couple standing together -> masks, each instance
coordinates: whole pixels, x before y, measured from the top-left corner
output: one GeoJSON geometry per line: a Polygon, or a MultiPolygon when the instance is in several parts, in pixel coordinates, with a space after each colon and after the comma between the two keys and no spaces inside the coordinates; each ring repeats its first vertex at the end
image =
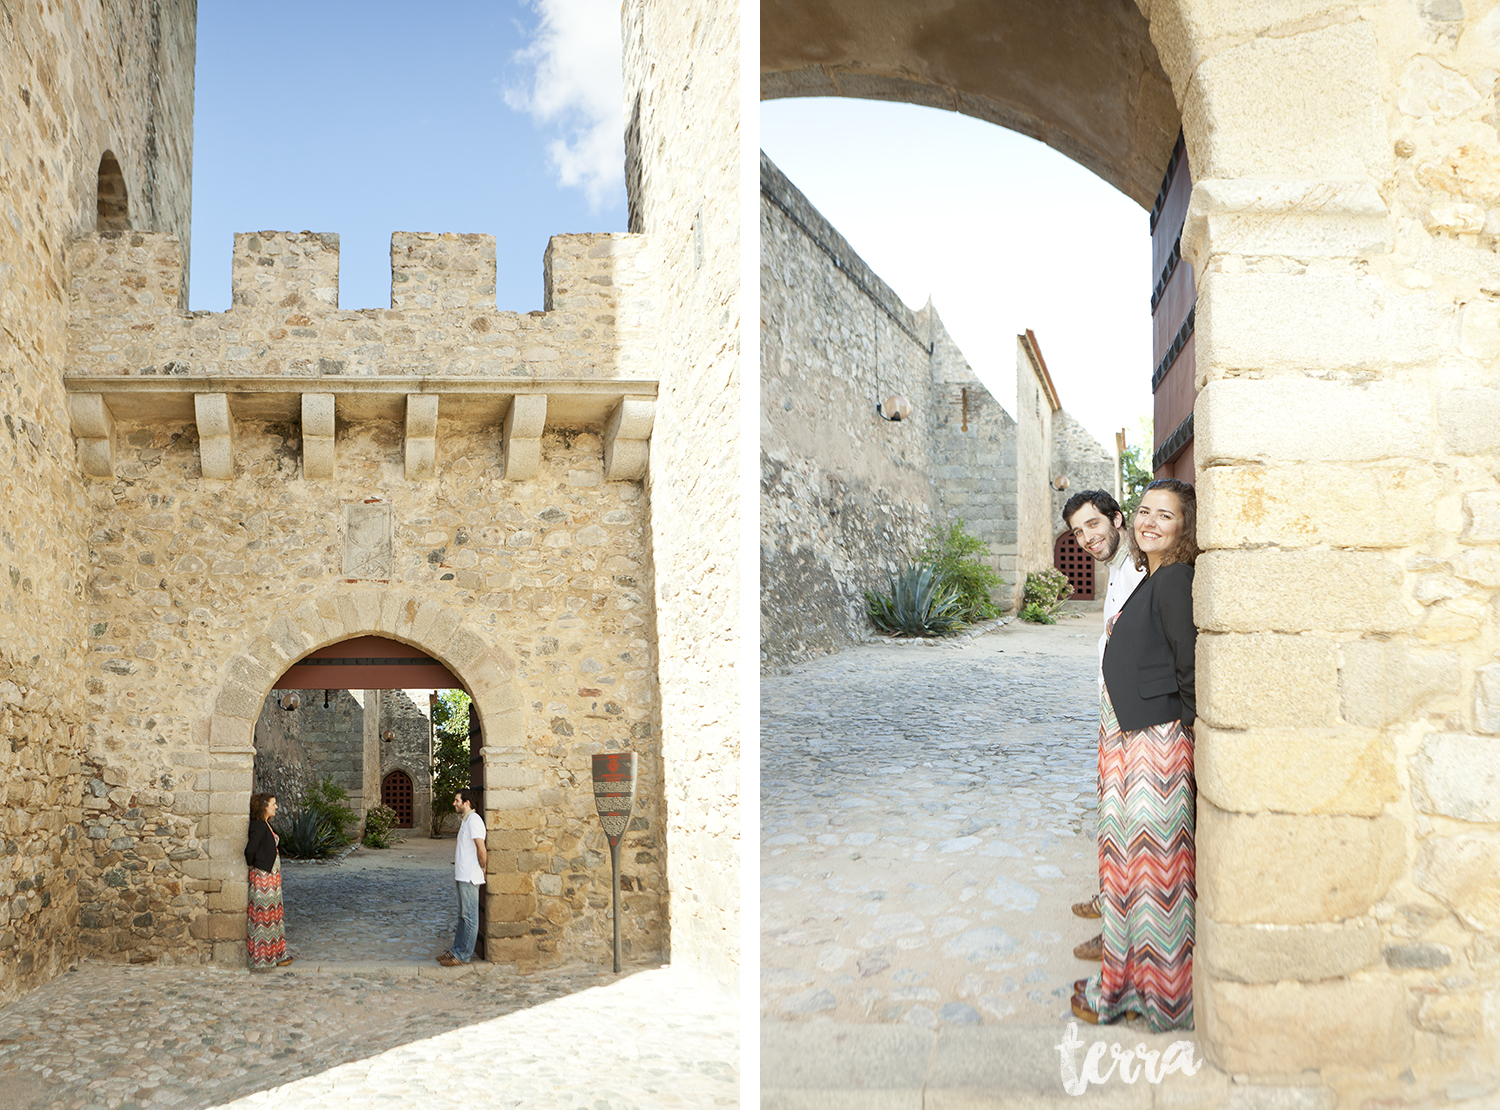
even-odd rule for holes
{"type": "Polygon", "coordinates": [[[1098,747],[1098,896],[1072,908],[1080,916],[1101,918],[1101,935],[1075,949],[1076,956],[1102,960],[1100,973],[1075,981],[1071,1007],[1074,1016],[1091,1023],[1111,1022],[1129,1013],[1143,1014],[1153,1031],[1191,1028],[1195,898],[1194,663],[1196,628],[1193,622],[1192,585],[1196,555],[1196,500],[1193,485],[1174,479],[1159,479],[1149,484],[1131,520],[1126,522],[1115,499],[1104,491],[1084,491],[1069,498],[1062,516],[1081,547],[1110,568],[1100,648],[1100,723],[1098,747]]]}

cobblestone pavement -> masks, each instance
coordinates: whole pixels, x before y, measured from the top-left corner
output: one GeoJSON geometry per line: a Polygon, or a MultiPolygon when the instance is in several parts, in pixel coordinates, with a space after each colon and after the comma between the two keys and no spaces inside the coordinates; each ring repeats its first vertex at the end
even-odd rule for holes
{"type": "Polygon", "coordinates": [[[451,946],[457,913],[453,881],[454,840],[415,837],[388,850],[357,849],[355,854],[333,864],[283,861],[282,868],[288,949],[294,958],[309,961],[427,961],[451,946]]]}
{"type": "Polygon", "coordinates": [[[762,683],[762,1012],[766,1021],[905,1022],[930,1029],[962,1024],[1053,1024],[1068,1017],[1071,982],[1099,967],[1073,958],[1071,947],[1097,933],[1097,922],[1072,917],[1068,906],[1096,890],[1097,612],[1084,612],[1050,627],[1015,623],[959,645],[869,645],[813,662],[762,683]]]}
{"type": "Polygon", "coordinates": [[[577,965],[525,973],[477,962],[470,969],[443,969],[428,957],[451,944],[454,915],[450,839],[399,845],[389,853],[362,853],[333,865],[283,864],[293,967],[278,972],[82,965],[0,1011],[0,1110],[140,1110],[224,1107],[466,1106],[614,1110],[738,1105],[738,1003],[733,997],[677,968],[628,969],[619,977],[606,968],[577,965]],[[367,970],[340,969],[361,960],[367,970]]]}

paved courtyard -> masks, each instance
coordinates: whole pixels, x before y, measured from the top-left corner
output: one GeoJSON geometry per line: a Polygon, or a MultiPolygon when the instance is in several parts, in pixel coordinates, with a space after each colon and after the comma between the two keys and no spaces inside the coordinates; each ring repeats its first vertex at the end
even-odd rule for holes
{"type": "Polygon", "coordinates": [[[478,962],[469,969],[443,969],[430,959],[453,939],[452,842],[420,839],[381,853],[363,851],[337,864],[284,864],[291,968],[267,973],[220,969],[82,965],[0,1011],[0,1110],[139,1110],[226,1107],[522,1107],[555,1110],[738,1106],[738,1007],[734,998],[683,970],[641,966],[616,977],[607,967],[577,965],[523,973],[478,962]]]}
{"type": "MultiPolygon", "coordinates": [[[[1098,922],[1073,917],[1068,907],[1096,890],[1097,641],[1101,616],[1096,608],[1045,627],[1014,622],[959,644],[867,644],[762,681],[761,1029],[763,1108],[782,1110],[961,1105],[969,1108],[1068,1105],[1057,1048],[1070,1022],[1071,983],[1100,966],[1075,959],[1071,948],[1098,932],[1098,922]]],[[[1207,1066],[1192,1076],[1092,1091],[1116,1105],[1215,1106],[1228,1096],[1229,1078],[1207,1066]]],[[[1162,1050],[1192,1034],[1158,1035],[1134,1020],[1105,1028],[1078,1024],[1084,1043],[1105,1040],[1162,1050]]]]}
{"type": "Polygon", "coordinates": [[[1044,1022],[1067,1015],[1072,981],[1093,969],[1072,957],[1071,948],[1098,930],[1067,908],[1095,890],[1096,613],[1047,627],[1014,623],[962,645],[873,645],[854,649],[762,682],[762,1008],[766,1019],[902,1022],[918,1026],[1044,1022]]]}

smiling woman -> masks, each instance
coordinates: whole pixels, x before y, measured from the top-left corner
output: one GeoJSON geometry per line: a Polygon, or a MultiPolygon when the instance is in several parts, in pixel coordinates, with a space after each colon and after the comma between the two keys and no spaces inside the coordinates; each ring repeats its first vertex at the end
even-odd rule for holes
{"type": "Polygon", "coordinates": [[[1192,586],[1196,554],[1196,494],[1191,484],[1163,478],[1150,484],[1133,521],[1132,548],[1137,564],[1149,572],[1108,627],[1099,747],[1100,790],[1098,847],[1102,918],[1102,968],[1073,995],[1072,1012],[1086,1022],[1108,1022],[1132,1012],[1144,1015],[1154,1031],[1193,1028],[1192,974],[1196,903],[1194,830],[1196,792],[1193,767],[1196,710],[1192,586]]]}

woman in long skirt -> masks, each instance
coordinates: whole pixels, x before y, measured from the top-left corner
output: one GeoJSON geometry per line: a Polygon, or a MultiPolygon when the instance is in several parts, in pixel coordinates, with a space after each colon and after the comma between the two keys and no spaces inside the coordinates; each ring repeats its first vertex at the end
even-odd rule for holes
{"type": "Polygon", "coordinates": [[[249,833],[245,854],[248,865],[247,944],[249,965],[253,970],[292,964],[294,958],[287,955],[284,925],[284,912],[279,855],[279,839],[269,823],[278,808],[274,794],[252,794],[249,833]]]}
{"type": "Polygon", "coordinates": [[[1150,484],[1132,523],[1132,549],[1148,574],[1111,623],[1104,663],[1105,688],[1101,703],[1099,833],[1103,954],[1100,974],[1075,983],[1072,1012],[1087,1022],[1109,1022],[1131,1012],[1144,1015],[1153,1031],[1193,1028],[1192,969],[1195,899],[1193,736],[1195,709],[1192,597],[1196,504],[1192,485],[1164,478],[1150,484]]]}

